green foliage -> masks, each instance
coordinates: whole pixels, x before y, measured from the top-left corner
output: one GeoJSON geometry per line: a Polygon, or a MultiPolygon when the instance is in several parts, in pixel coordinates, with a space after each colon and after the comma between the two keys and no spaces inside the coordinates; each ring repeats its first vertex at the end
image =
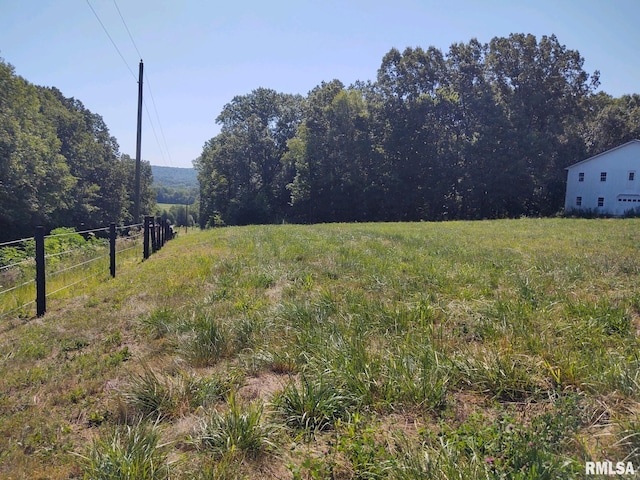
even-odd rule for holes
{"type": "Polygon", "coordinates": [[[236,387],[237,379],[230,377],[224,377],[217,375],[205,376],[195,376],[182,371],[175,372],[171,375],[161,374],[144,365],[141,373],[132,374],[126,388],[122,393],[122,398],[131,409],[133,414],[138,414],[143,417],[157,420],[168,419],[174,419],[183,414],[200,407],[208,407],[221,400],[236,387]]]}
{"type": "Polygon", "coordinates": [[[489,424],[480,416],[470,418],[455,431],[446,431],[443,436],[459,457],[484,463],[484,469],[489,478],[497,478],[540,479],[569,478],[584,470],[582,463],[568,460],[563,453],[567,447],[574,448],[574,434],[581,422],[579,407],[575,397],[568,396],[558,399],[553,411],[536,417],[530,425],[522,425],[507,414],[489,424]]]}
{"type": "Polygon", "coordinates": [[[432,220],[496,218],[553,215],[560,211],[564,200],[565,167],[639,135],[640,122],[638,94],[617,99],[594,93],[599,83],[599,73],[586,74],[578,51],[565,48],[554,35],[538,38],[529,34],[513,34],[482,44],[476,40],[451,45],[446,53],[434,47],[391,49],[383,58],[375,81],[346,87],[338,80],[320,83],[304,100],[261,88],[232,100],[218,117],[222,132],[208,141],[196,163],[201,194],[200,226],[235,225],[251,223],[432,220]]]}
{"type": "Polygon", "coordinates": [[[124,397],[128,404],[145,417],[150,417],[154,419],[159,419],[163,417],[171,417],[175,416],[178,404],[177,397],[174,386],[171,382],[161,378],[153,371],[145,365],[141,374],[133,374],[131,378],[128,390],[124,393],[124,397]]]}
{"type": "Polygon", "coordinates": [[[200,225],[245,224],[269,221],[274,222],[284,219],[289,200],[285,187],[291,180],[291,169],[280,161],[287,148],[286,142],[293,136],[302,114],[302,98],[298,96],[281,94],[269,89],[259,88],[248,95],[236,97],[224,107],[216,121],[222,125],[221,134],[206,143],[202,153],[195,163],[200,185],[200,225]]]}
{"type": "MultiPolygon", "coordinates": [[[[116,140],[111,136],[102,118],[86,109],[79,100],[64,97],[58,89],[35,86],[15,74],[13,67],[0,59],[0,109],[3,113],[0,123],[0,178],[4,179],[0,195],[0,241],[32,235],[35,225],[51,228],[61,225],[82,225],[84,229],[103,227],[109,222],[126,222],[132,220],[133,182],[133,164],[128,156],[120,156],[116,140]]],[[[145,211],[151,212],[149,201],[149,187],[151,183],[150,167],[145,162],[142,173],[142,203],[145,211]]]]}

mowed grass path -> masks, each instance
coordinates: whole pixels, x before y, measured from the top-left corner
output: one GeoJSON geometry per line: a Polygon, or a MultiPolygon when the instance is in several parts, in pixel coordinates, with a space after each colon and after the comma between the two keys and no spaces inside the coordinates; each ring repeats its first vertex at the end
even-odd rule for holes
{"type": "Polygon", "coordinates": [[[216,229],[180,236],[145,262],[125,267],[116,279],[90,285],[66,299],[53,300],[44,319],[7,320],[0,324],[0,478],[169,478],[173,479],[254,478],[584,478],[586,461],[625,461],[640,469],[640,359],[639,355],[640,309],[640,220],[523,219],[498,221],[395,224],[282,225],[216,229]]]}

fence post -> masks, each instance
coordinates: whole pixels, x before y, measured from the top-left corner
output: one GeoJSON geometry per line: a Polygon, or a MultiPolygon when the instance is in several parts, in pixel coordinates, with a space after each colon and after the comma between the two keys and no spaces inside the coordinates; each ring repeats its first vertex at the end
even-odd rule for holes
{"type": "Polygon", "coordinates": [[[150,217],[150,221],[152,234],[151,240],[152,238],[152,253],[153,253],[157,252],[159,248],[158,245],[157,227],[155,223],[155,219],[154,217],[150,217]]]}
{"type": "Polygon", "coordinates": [[[168,240],[172,240],[173,238],[170,227],[170,224],[168,219],[166,219],[164,223],[165,235],[166,239],[168,240]]]}
{"type": "Polygon", "coordinates": [[[46,298],[45,259],[44,236],[44,226],[37,226],[35,233],[35,250],[36,272],[36,309],[37,317],[42,317],[46,311],[46,298]]]}
{"type": "Polygon", "coordinates": [[[161,217],[158,217],[156,221],[157,221],[158,235],[158,248],[160,249],[162,248],[164,244],[162,228],[162,221],[161,217]]]}
{"type": "Polygon", "coordinates": [[[145,215],[144,220],[144,228],[143,251],[143,256],[145,260],[149,258],[150,254],[150,237],[152,233],[150,229],[151,223],[151,217],[145,215]]]}
{"type": "Polygon", "coordinates": [[[112,222],[110,225],[110,274],[113,279],[116,275],[116,224],[112,222]]]}

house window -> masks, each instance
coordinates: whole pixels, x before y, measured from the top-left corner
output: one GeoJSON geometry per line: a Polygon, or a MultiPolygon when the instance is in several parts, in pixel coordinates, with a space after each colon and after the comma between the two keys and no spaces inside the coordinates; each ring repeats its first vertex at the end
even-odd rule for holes
{"type": "Polygon", "coordinates": [[[583,197],[579,196],[577,197],[576,198],[576,206],[581,206],[582,204],[582,198],[583,197]]]}
{"type": "Polygon", "coordinates": [[[580,182],[584,182],[584,176],[585,176],[584,172],[579,172],[578,177],[578,181],[580,182]]]}
{"type": "Polygon", "coordinates": [[[604,197],[598,197],[598,207],[603,207],[604,205],[604,197]]]}
{"type": "Polygon", "coordinates": [[[631,171],[629,172],[628,173],[628,180],[630,181],[634,181],[635,177],[635,171],[631,171]]]}
{"type": "Polygon", "coordinates": [[[607,178],[607,172],[601,172],[600,176],[600,180],[601,182],[605,182],[607,178]]]}

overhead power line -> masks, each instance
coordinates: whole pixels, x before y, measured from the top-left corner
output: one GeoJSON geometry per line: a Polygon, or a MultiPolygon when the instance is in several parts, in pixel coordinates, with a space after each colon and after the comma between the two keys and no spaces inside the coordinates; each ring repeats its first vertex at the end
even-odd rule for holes
{"type": "Polygon", "coordinates": [[[142,58],[142,56],[139,51],[132,35],[129,29],[119,8],[116,2],[116,0],[113,0],[114,5],[122,21],[135,49],[138,54],[139,58],[143,59],[142,58]]]}
{"type": "MultiPolygon", "coordinates": [[[[166,160],[164,154],[165,149],[169,159],[169,164],[172,164],[171,158],[162,126],[160,118],[149,79],[146,73],[144,75],[148,91],[149,91],[153,106],[156,118],[164,144],[164,146],[160,143],[153,121],[145,100],[143,99],[144,106],[147,113],[154,137],[159,148],[163,163],[166,164],[166,160]]],[[[113,0],[114,5],[120,17],[132,43],[139,57],[142,58],[140,51],[137,46],[135,41],[121,11],[118,6],[116,0],[113,0]]]]}
{"type": "Polygon", "coordinates": [[[96,18],[102,27],[104,31],[119,55],[121,59],[122,59],[133,78],[137,80],[135,74],[127,62],[125,58],[117,46],[117,45],[111,36],[95,10],[89,1],[90,0],[86,0],[88,5],[94,14],[96,18]]]}
{"type": "Polygon", "coordinates": [[[154,97],[149,80],[148,76],[145,74],[146,81],[148,86],[150,95],[155,113],[158,122],[160,133],[164,143],[164,147],[168,156],[169,164],[171,166],[173,166],[173,163],[164,132],[154,97]]]}
{"type": "MultiPolygon", "coordinates": [[[[151,128],[164,164],[166,164],[165,151],[169,159],[169,165],[173,164],[164,132],[156,104],[147,73],[144,75],[147,86],[152,102],[155,114],[163,141],[163,145],[159,140],[152,117],[147,106],[145,99],[143,98],[144,105],[151,128]]],[[[138,79],[110,34],[108,30],[91,4],[89,0],[86,0],[87,3],[120,57],[123,61],[134,79],[138,82],[138,79]]],[[[135,50],[142,61],[143,57],[126,22],[124,17],[115,0],[112,1],[126,30],[135,50]]]]}

